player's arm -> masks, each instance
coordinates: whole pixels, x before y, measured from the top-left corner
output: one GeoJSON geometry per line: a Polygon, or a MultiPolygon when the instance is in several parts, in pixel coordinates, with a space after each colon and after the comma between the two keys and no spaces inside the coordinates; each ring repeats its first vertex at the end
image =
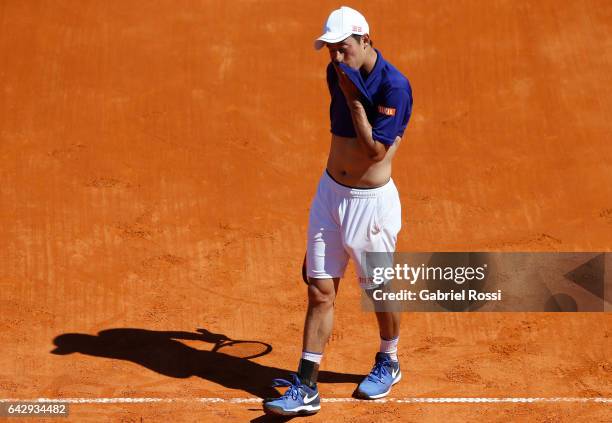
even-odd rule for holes
{"type": "Polygon", "coordinates": [[[373,129],[368,119],[362,103],[357,98],[348,103],[356,134],[359,141],[372,161],[380,161],[384,159],[387,151],[391,146],[393,144],[384,144],[374,139],[373,134],[373,129]]]}
{"type": "Polygon", "coordinates": [[[332,62],[336,71],[338,78],[338,82],[347,102],[351,115],[355,132],[359,141],[369,158],[373,161],[381,161],[385,156],[388,149],[391,145],[386,145],[375,140],[372,135],[372,127],[367,118],[367,114],[363,105],[359,99],[359,92],[357,88],[337,65],[336,63],[332,62]]]}

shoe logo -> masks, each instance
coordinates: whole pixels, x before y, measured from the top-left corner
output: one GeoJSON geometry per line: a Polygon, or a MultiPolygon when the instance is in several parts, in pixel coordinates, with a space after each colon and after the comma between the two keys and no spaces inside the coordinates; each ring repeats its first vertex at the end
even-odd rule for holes
{"type": "Polygon", "coordinates": [[[313,397],[309,398],[307,393],[305,396],[303,400],[304,404],[308,404],[318,397],[318,391],[313,397]]]}
{"type": "Polygon", "coordinates": [[[395,379],[397,375],[400,371],[399,367],[398,369],[392,371],[392,375],[393,379],[395,379]]]}

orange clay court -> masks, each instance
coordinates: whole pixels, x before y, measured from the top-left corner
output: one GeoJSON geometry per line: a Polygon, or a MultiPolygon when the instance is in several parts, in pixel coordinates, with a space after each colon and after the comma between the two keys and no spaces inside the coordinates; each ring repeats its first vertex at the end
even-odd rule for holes
{"type": "MultiPolygon", "coordinates": [[[[265,421],[260,399],[271,394],[270,381],[294,371],[300,356],[306,289],[300,277],[310,203],[329,150],[329,95],[324,78],[329,55],[311,47],[330,11],[340,6],[338,2],[244,1],[0,1],[0,375],[1,400],[71,399],[69,422],[265,421]]],[[[404,220],[397,251],[612,251],[612,3],[608,1],[441,1],[413,2],[372,0],[349,3],[368,17],[375,46],[412,81],[414,111],[395,161],[393,176],[401,195],[404,220]]],[[[384,403],[351,400],[356,383],[369,371],[379,341],[374,316],[362,311],[353,268],[340,287],[333,335],[326,349],[320,373],[321,411],[308,422],[476,422],[612,422],[612,315],[608,313],[404,313],[399,349],[404,377],[384,403]],[[455,398],[516,398],[515,402],[442,401],[455,398]]]]}

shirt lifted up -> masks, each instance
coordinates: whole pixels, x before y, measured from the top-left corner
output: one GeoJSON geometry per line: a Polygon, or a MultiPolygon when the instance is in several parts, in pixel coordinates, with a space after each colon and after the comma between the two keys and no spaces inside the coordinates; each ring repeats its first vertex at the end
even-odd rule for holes
{"type": "MultiPolygon", "coordinates": [[[[340,62],[340,67],[355,85],[361,94],[360,99],[366,111],[367,116],[372,128],[372,135],[373,139],[386,145],[392,145],[397,136],[402,137],[411,115],[413,101],[411,87],[407,78],[403,75],[392,65],[384,59],[379,51],[375,49],[378,56],[374,67],[368,76],[364,79],[359,71],[340,62]]],[[[338,77],[331,62],[327,68],[327,82],[331,97],[330,112],[331,132],[336,135],[344,137],[356,137],[350,111],[338,82],[338,77]]]]}

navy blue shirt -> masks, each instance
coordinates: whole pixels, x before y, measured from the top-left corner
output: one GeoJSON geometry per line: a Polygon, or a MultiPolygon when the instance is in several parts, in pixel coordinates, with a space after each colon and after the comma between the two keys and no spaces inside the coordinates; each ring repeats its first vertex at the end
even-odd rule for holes
{"type": "MultiPolygon", "coordinates": [[[[403,75],[392,65],[384,59],[379,51],[375,50],[377,54],[377,59],[374,67],[364,81],[359,71],[340,63],[340,67],[347,75],[360,91],[362,103],[365,109],[368,120],[372,127],[372,138],[386,145],[392,145],[397,136],[402,136],[408,123],[411,114],[413,101],[411,87],[407,78],[403,75]]],[[[331,97],[330,112],[331,132],[336,135],[346,137],[356,137],[350,111],[344,96],[338,83],[337,74],[331,62],[327,68],[327,82],[331,97]]]]}

